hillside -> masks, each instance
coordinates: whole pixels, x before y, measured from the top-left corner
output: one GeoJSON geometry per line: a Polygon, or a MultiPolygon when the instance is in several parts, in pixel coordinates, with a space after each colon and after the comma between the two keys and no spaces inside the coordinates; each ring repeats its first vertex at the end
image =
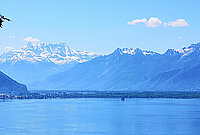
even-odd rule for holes
{"type": "Polygon", "coordinates": [[[16,93],[24,93],[28,92],[27,89],[28,88],[24,85],[19,83],[8,76],[2,72],[0,70],[0,93],[13,93],[11,92],[16,93]]]}

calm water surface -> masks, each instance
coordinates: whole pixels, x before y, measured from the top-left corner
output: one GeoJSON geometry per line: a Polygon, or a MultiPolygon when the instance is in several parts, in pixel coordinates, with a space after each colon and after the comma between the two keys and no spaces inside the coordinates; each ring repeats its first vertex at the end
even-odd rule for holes
{"type": "Polygon", "coordinates": [[[139,135],[152,135],[156,134],[171,135],[175,134],[184,135],[200,135],[200,100],[192,99],[126,99],[125,101],[121,101],[118,99],[63,99],[65,100],[56,99],[52,100],[9,100],[5,102],[0,101],[0,135],[72,135],[130,135],[134,134],[139,135]]]}

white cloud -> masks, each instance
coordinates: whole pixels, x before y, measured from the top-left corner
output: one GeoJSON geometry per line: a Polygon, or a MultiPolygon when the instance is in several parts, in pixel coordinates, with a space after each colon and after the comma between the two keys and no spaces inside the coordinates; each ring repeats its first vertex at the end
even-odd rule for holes
{"type": "Polygon", "coordinates": [[[147,19],[145,18],[141,19],[136,19],[131,22],[126,23],[129,25],[136,25],[138,23],[146,23],[147,21],[147,19]]]}
{"type": "Polygon", "coordinates": [[[162,22],[159,18],[151,17],[148,21],[146,18],[140,19],[136,19],[132,21],[127,23],[129,25],[135,25],[139,23],[143,23],[148,27],[157,27],[162,24],[162,22]]]}
{"type": "Polygon", "coordinates": [[[6,47],[5,46],[5,50],[7,50],[8,51],[13,49],[13,47],[8,47],[10,46],[6,47]]]}
{"type": "Polygon", "coordinates": [[[10,40],[11,39],[15,39],[17,37],[13,35],[9,35],[10,40]]]}
{"type": "Polygon", "coordinates": [[[23,39],[25,40],[23,41],[32,42],[39,42],[40,40],[38,38],[28,37],[23,39]]]}
{"type": "Polygon", "coordinates": [[[163,23],[162,22],[159,18],[153,17],[151,17],[148,21],[146,18],[140,19],[134,19],[133,21],[126,23],[129,25],[135,25],[139,23],[143,23],[148,27],[157,27],[161,25],[162,24],[163,24],[163,26],[179,27],[184,27],[189,26],[188,22],[187,22],[183,19],[178,19],[174,21],[170,21],[167,23],[163,23]]]}
{"type": "Polygon", "coordinates": [[[152,17],[147,21],[147,25],[146,23],[147,27],[157,27],[162,24],[162,21],[160,19],[153,17],[152,17]]]}
{"type": "Polygon", "coordinates": [[[183,38],[181,36],[177,38],[180,40],[183,38]]]}
{"type": "Polygon", "coordinates": [[[164,26],[168,26],[177,27],[185,27],[190,25],[183,19],[178,19],[175,21],[169,21],[168,23],[164,23],[164,26]]]}

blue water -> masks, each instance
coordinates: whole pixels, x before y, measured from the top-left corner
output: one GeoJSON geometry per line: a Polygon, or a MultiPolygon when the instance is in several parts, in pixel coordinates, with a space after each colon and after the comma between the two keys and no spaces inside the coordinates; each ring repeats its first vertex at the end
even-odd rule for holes
{"type": "Polygon", "coordinates": [[[163,135],[200,135],[200,100],[188,99],[126,99],[125,101],[121,101],[118,99],[63,99],[65,100],[57,99],[51,100],[9,100],[5,102],[0,101],[0,135],[72,135],[133,135],[152,135],[156,134],[163,135]]]}

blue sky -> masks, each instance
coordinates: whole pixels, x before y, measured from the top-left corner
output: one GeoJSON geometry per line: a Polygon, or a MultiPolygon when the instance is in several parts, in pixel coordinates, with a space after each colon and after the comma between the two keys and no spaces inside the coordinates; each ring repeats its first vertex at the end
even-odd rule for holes
{"type": "Polygon", "coordinates": [[[169,48],[179,49],[192,43],[196,43],[200,41],[200,7],[199,9],[200,1],[196,0],[135,0],[137,1],[131,0],[6,0],[1,2],[0,9],[0,13],[12,19],[12,23],[5,22],[3,29],[0,29],[0,53],[7,51],[12,48],[17,49],[23,47],[26,43],[25,38],[32,37],[43,42],[54,43],[64,42],[68,43],[70,47],[79,50],[93,51],[99,54],[105,54],[110,53],[118,47],[122,48],[127,47],[139,48],[143,49],[152,50],[159,52],[164,52],[169,48]],[[177,19],[182,19],[182,21],[177,21],[177,19]],[[135,21],[135,19],[141,19],[135,21]]]}

